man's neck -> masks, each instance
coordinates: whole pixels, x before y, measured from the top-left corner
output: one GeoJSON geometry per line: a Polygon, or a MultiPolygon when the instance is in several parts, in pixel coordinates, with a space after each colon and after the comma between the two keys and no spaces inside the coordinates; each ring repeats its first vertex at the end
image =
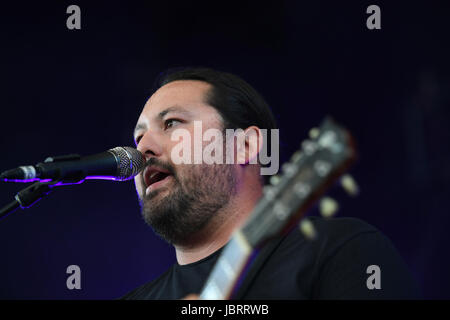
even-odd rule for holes
{"type": "Polygon", "coordinates": [[[175,246],[177,260],[178,264],[183,265],[193,263],[202,259],[210,255],[218,250],[224,246],[229,240],[232,234],[236,227],[227,221],[224,225],[220,226],[208,224],[207,228],[210,230],[214,230],[214,232],[209,232],[207,237],[203,236],[202,239],[192,244],[179,246],[179,245],[175,246]]]}

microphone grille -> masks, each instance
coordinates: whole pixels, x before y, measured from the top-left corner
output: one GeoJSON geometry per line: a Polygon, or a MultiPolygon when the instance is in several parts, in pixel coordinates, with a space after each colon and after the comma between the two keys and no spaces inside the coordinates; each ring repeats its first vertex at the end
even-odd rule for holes
{"type": "Polygon", "coordinates": [[[118,163],[118,172],[115,180],[124,181],[132,179],[135,176],[142,171],[145,166],[145,159],[142,153],[136,149],[131,147],[116,147],[109,150],[116,158],[118,163]]]}

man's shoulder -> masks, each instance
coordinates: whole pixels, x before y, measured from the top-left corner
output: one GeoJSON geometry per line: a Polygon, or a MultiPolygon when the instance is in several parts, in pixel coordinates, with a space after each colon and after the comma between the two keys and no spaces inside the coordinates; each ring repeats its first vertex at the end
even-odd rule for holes
{"type": "MultiPolygon", "coordinates": [[[[330,219],[318,217],[308,217],[315,229],[315,237],[312,239],[305,236],[298,227],[291,230],[279,243],[273,255],[274,261],[280,261],[288,257],[293,265],[296,261],[302,264],[308,264],[315,266],[327,264],[336,257],[340,257],[343,252],[369,252],[374,256],[397,254],[395,249],[390,239],[374,226],[358,218],[346,217],[332,218],[330,219]]],[[[349,264],[357,262],[353,259],[346,261],[341,261],[349,264]]]]}
{"type": "Polygon", "coordinates": [[[420,290],[407,265],[389,238],[378,229],[368,223],[356,218],[335,218],[331,219],[317,218],[310,218],[317,232],[316,240],[308,240],[298,231],[291,231],[280,245],[281,256],[290,253],[289,257],[295,257],[292,253],[296,252],[299,265],[307,266],[303,270],[315,270],[312,274],[315,282],[311,284],[311,296],[320,299],[415,299],[420,297],[420,290]],[[369,290],[367,284],[372,268],[376,268],[382,274],[383,282],[382,290],[369,290]],[[308,257],[305,263],[303,257],[308,257]]]}
{"type": "Polygon", "coordinates": [[[356,218],[337,218],[327,219],[319,217],[308,217],[316,230],[316,237],[312,240],[305,237],[298,228],[294,228],[285,236],[278,241],[274,250],[270,252],[265,263],[248,293],[249,299],[263,297],[269,299],[275,298],[296,299],[401,299],[410,298],[415,299],[421,295],[405,263],[393,245],[390,239],[375,227],[364,221],[356,218]],[[371,266],[379,267],[383,274],[383,290],[369,290],[367,286],[368,272],[371,266]]]}

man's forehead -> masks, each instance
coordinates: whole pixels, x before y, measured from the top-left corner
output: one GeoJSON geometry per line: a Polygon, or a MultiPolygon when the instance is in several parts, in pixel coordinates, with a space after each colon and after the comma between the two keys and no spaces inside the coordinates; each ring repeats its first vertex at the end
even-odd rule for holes
{"type": "Polygon", "coordinates": [[[148,99],[138,120],[137,127],[143,127],[148,126],[149,122],[155,119],[161,118],[170,112],[175,112],[188,114],[192,115],[210,113],[214,118],[221,119],[221,117],[214,108],[208,105],[206,101],[206,94],[211,87],[211,85],[203,81],[193,80],[178,80],[169,83],[160,88],[148,99]]]}
{"type": "Polygon", "coordinates": [[[149,98],[144,107],[143,112],[148,112],[156,114],[171,106],[178,105],[180,106],[185,105],[191,105],[204,104],[206,99],[206,94],[211,87],[211,85],[205,82],[196,80],[178,80],[168,83],[160,88],[149,98]]]}

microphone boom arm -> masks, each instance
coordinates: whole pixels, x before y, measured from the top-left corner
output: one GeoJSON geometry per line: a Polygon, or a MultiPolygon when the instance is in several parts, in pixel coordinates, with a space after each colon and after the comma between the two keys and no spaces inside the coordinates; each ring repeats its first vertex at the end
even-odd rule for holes
{"type": "MultiPolygon", "coordinates": [[[[81,170],[70,175],[61,175],[61,172],[57,168],[54,170],[58,170],[58,174],[61,176],[60,180],[40,181],[34,183],[18,192],[15,196],[15,200],[0,209],[0,220],[19,208],[24,209],[32,207],[36,203],[50,193],[54,187],[66,185],[79,184],[85,181],[86,175],[81,170]]],[[[77,160],[81,158],[79,154],[71,154],[62,156],[48,157],[43,163],[50,163],[77,160]]]]}
{"type": "Polygon", "coordinates": [[[31,207],[41,199],[49,194],[52,190],[52,188],[58,185],[58,182],[52,181],[48,182],[36,182],[20,191],[16,195],[14,201],[3,207],[0,211],[0,219],[5,217],[19,208],[25,209],[31,207]]]}

